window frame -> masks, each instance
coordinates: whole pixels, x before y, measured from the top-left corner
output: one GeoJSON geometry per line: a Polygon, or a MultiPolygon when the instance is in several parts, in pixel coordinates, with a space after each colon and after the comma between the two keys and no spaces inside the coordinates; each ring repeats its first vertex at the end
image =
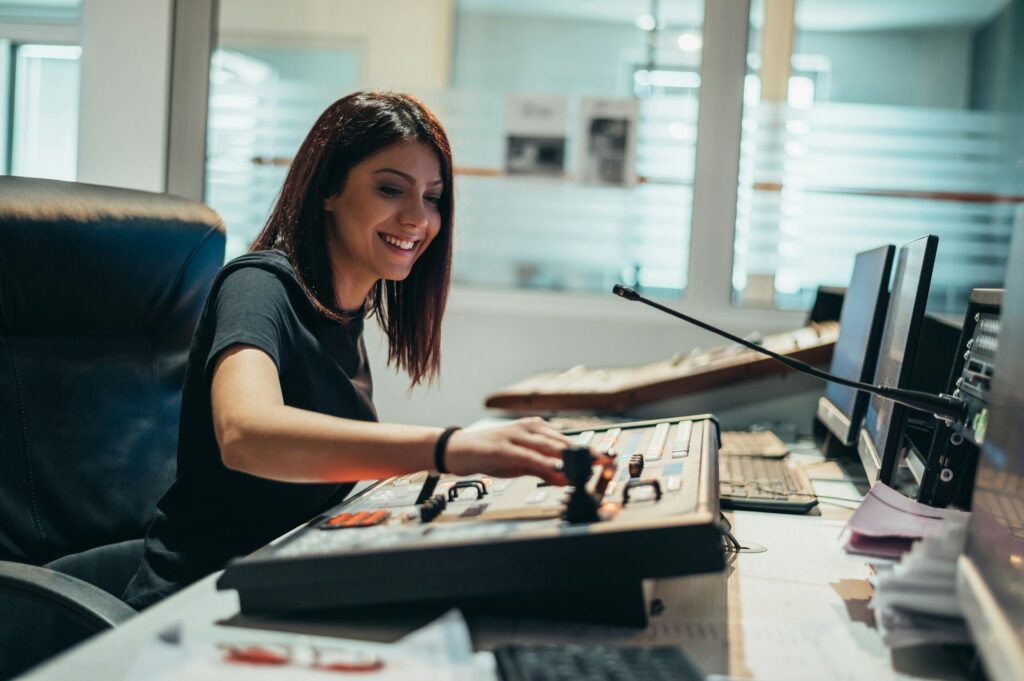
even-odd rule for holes
{"type": "MultiPolygon", "coordinates": [[[[691,223],[687,285],[680,296],[659,299],[691,315],[734,329],[757,328],[767,333],[802,326],[807,311],[746,307],[735,303],[732,298],[732,278],[744,78],[747,67],[747,46],[750,18],[750,0],[705,1],[703,50],[700,69],[701,79],[694,177],[694,202],[691,223]]],[[[565,320],[606,318],[621,322],[651,322],[656,313],[637,305],[629,306],[609,292],[607,296],[593,294],[492,288],[454,284],[449,309],[461,313],[481,312],[535,315],[565,320]]]]}
{"type": "Polygon", "coordinates": [[[56,17],[52,23],[0,21],[0,69],[5,75],[0,81],[0,175],[10,175],[13,163],[14,109],[14,98],[16,90],[15,75],[17,50],[20,46],[37,44],[42,45],[73,46],[81,47],[81,33],[79,21],[69,22],[66,17],[56,17]]]}

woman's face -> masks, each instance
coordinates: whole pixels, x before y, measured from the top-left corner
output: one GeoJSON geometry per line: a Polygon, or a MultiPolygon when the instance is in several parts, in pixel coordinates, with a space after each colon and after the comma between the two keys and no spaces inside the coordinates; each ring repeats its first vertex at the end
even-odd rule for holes
{"type": "Polygon", "coordinates": [[[401,142],[388,147],[365,159],[351,169],[341,192],[326,199],[323,205],[328,217],[327,238],[340,304],[343,309],[357,309],[375,282],[381,279],[403,281],[410,273],[412,267],[441,229],[441,216],[438,204],[444,187],[438,157],[432,148],[419,142],[401,142]]]}

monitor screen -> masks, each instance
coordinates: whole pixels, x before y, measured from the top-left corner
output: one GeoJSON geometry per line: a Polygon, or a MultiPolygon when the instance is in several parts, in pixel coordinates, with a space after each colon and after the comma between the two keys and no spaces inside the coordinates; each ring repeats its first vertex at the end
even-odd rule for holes
{"type": "MultiPolygon", "coordinates": [[[[873,383],[890,387],[908,388],[912,373],[919,332],[925,310],[938,241],[937,236],[927,236],[904,245],[899,249],[892,288],[873,383]]],[[[902,406],[876,396],[871,396],[858,442],[858,451],[869,477],[891,484],[895,475],[905,410],[902,406]]]]}
{"type": "MultiPolygon", "coordinates": [[[[888,301],[888,288],[895,248],[889,245],[857,254],[850,283],[844,298],[840,318],[840,333],[834,351],[830,371],[834,375],[853,380],[870,382],[873,377],[888,301]]],[[[827,428],[845,445],[853,444],[866,408],[869,395],[851,388],[828,382],[822,401],[819,405],[819,417],[827,428]]]]}
{"type": "Polygon", "coordinates": [[[1024,665],[1024,356],[1024,212],[1021,208],[1008,264],[987,418],[975,482],[965,555],[961,562],[959,591],[974,637],[992,679],[1020,678],[1019,674],[1024,665]]]}

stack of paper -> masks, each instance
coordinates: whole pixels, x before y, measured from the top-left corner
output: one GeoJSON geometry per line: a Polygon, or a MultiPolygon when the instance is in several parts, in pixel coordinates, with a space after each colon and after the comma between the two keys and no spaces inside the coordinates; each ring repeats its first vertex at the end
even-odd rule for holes
{"type": "Polygon", "coordinates": [[[951,644],[968,643],[969,637],[956,596],[955,587],[956,563],[964,547],[968,514],[961,512],[941,520],[939,528],[912,546],[897,565],[876,566],[875,591],[871,606],[884,641],[890,648],[935,643],[951,644]]]}
{"type": "Polygon", "coordinates": [[[848,552],[886,558],[898,558],[908,551],[914,542],[940,529],[944,519],[955,517],[967,517],[967,513],[954,509],[942,509],[934,508],[908,498],[899,492],[881,483],[875,483],[847,524],[848,535],[845,547],[848,552]]]}

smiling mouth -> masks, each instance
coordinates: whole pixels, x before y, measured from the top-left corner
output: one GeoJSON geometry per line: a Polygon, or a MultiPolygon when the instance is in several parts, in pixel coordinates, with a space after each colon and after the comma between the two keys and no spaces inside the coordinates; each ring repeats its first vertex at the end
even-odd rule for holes
{"type": "Polygon", "coordinates": [[[402,251],[410,252],[414,250],[419,241],[417,240],[404,239],[385,233],[378,233],[382,241],[402,251]]]}

